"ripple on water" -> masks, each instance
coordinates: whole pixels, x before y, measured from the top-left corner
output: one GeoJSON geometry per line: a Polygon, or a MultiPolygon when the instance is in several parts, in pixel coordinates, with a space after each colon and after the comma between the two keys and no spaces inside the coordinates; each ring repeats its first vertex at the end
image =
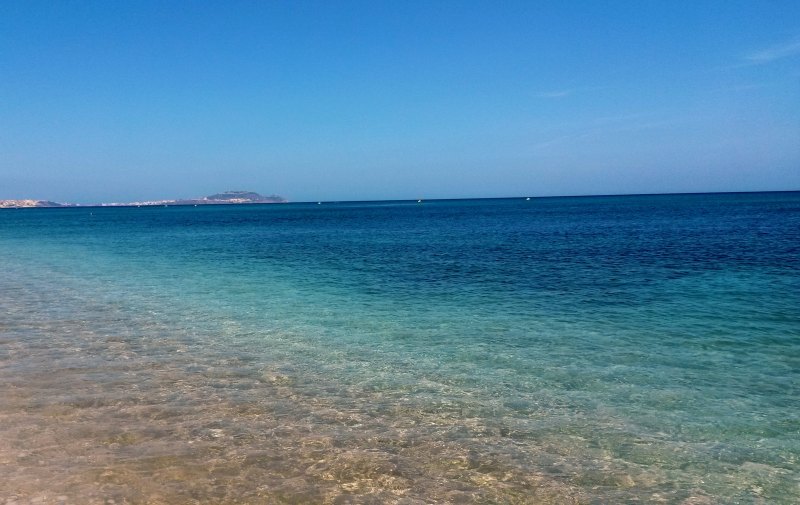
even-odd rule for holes
{"type": "Polygon", "coordinates": [[[799,237],[785,214],[769,216],[770,243],[735,224],[750,204],[718,202],[696,213],[666,197],[643,207],[639,199],[605,200],[588,211],[580,201],[514,210],[512,203],[427,205],[425,220],[400,207],[391,211],[362,208],[310,214],[301,210],[167,210],[142,215],[112,209],[88,231],[72,211],[47,214],[70,222],[46,223],[52,233],[33,233],[29,222],[0,227],[1,285],[0,312],[0,503],[682,503],[794,503],[798,495],[798,417],[793,408],[797,369],[797,268],[789,247],[799,237]]]}

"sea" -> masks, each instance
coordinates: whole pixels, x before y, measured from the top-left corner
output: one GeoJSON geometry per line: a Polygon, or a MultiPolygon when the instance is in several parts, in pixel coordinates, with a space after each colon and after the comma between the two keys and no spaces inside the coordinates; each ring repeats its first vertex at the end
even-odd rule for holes
{"type": "Polygon", "coordinates": [[[217,206],[25,209],[0,211],[0,504],[431,504],[435,503],[582,504],[800,504],[800,192],[311,203],[217,206]]]}

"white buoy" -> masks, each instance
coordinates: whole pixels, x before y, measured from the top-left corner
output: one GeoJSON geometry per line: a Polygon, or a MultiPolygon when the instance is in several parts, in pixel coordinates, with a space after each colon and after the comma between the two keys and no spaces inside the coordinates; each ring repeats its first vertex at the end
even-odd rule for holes
{"type": "Polygon", "coordinates": [[[528,197],[527,196],[526,201],[530,201],[531,199],[532,198],[528,197]]]}

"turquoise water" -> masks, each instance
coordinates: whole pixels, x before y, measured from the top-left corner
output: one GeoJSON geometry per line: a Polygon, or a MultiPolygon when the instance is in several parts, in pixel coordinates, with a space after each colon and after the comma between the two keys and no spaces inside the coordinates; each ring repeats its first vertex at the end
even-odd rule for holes
{"type": "Polygon", "coordinates": [[[800,501],[800,193],[684,195],[236,206],[6,210],[0,213],[0,472],[0,499],[12,503],[342,503],[795,503],[800,501]]]}

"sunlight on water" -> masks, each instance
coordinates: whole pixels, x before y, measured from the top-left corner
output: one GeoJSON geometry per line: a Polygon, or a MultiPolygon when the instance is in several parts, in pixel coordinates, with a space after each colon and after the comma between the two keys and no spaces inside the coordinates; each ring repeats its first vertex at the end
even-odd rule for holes
{"type": "Polygon", "coordinates": [[[795,503],[800,497],[800,418],[796,406],[800,359],[800,254],[800,196],[791,194],[764,194],[430,202],[425,205],[294,205],[214,208],[34,210],[0,212],[0,385],[0,503],[620,503],[795,503]]]}

